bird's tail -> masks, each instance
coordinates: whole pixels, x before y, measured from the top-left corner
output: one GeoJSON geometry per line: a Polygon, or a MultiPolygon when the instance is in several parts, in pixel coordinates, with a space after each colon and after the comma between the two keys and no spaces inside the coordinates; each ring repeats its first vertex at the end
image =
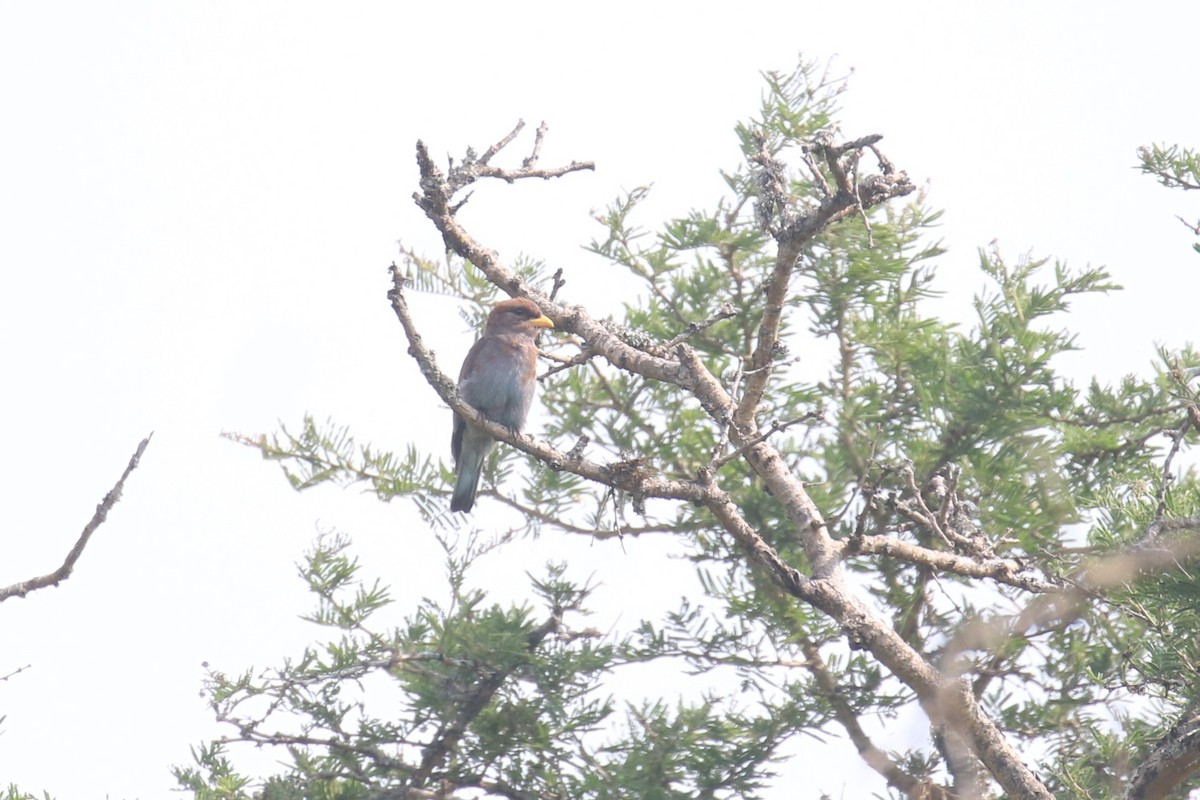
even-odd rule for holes
{"type": "Polygon", "coordinates": [[[456,482],[451,501],[451,511],[469,512],[472,508],[474,503],[482,470],[485,452],[464,452],[460,463],[456,482]]]}

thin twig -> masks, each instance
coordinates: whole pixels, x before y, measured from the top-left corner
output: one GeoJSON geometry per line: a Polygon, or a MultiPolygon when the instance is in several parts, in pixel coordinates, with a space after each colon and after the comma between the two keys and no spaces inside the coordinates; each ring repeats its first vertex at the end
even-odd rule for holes
{"type": "Polygon", "coordinates": [[[859,158],[855,157],[852,164],[851,177],[851,182],[859,212],[860,217],[867,233],[867,249],[874,249],[873,229],[867,212],[863,205],[860,189],[858,175],[858,168],[859,158]]]}
{"type": "Polygon", "coordinates": [[[733,416],[735,408],[732,404],[737,396],[742,378],[744,362],[739,361],[731,385],[729,393],[731,404],[724,412],[724,418],[718,442],[714,447],[710,458],[709,469],[715,470],[722,466],[718,458],[729,442],[730,429],[733,423],[733,416]]]}
{"type": "Polygon", "coordinates": [[[603,530],[597,527],[584,527],[569,523],[558,517],[548,514],[533,506],[524,505],[515,499],[495,490],[486,490],[480,494],[490,496],[527,517],[546,525],[550,525],[565,533],[579,534],[602,540],[624,535],[637,536],[644,534],[665,533],[678,533],[684,530],[697,530],[699,526],[682,527],[674,523],[607,530],[603,530]]]}
{"type": "Polygon", "coordinates": [[[548,130],[546,122],[542,121],[536,132],[534,146],[530,155],[523,160],[522,167],[527,170],[533,168],[536,164],[539,158],[545,135],[548,130]]]}
{"type": "MultiPolygon", "coordinates": [[[[911,463],[906,463],[900,470],[905,479],[913,501],[920,513],[915,515],[915,521],[920,521],[936,534],[949,546],[955,547],[960,537],[951,538],[943,527],[939,524],[937,516],[928,508],[920,491],[916,484],[914,471],[911,463]]],[[[913,514],[913,510],[909,508],[902,508],[898,501],[897,508],[903,510],[908,510],[909,514],[913,514]]]]}
{"type": "Polygon", "coordinates": [[[812,156],[812,150],[808,147],[803,147],[801,151],[802,160],[808,168],[821,192],[823,196],[830,197],[832,193],[826,180],[818,165],[812,156]]]}
{"type": "Polygon", "coordinates": [[[558,267],[552,277],[552,288],[549,296],[551,301],[556,301],[558,293],[565,285],[566,281],[563,275],[563,271],[562,267],[558,267]]]}
{"type": "Polygon", "coordinates": [[[585,364],[598,354],[590,350],[585,347],[577,354],[568,358],[563,358],[556,356],[546,356],[559,362],[549,368],[536,379],[543,381],[547,378],[557,373],[585,364]]]}
{"type": "Polygon", "coordinates": [[[928,797],[932,795],[917,795],[912,791],[917,784],[916,779],[904,771],[901,766],[873,743],[859,722],[859,715],[849,698],[855,695],[856,689],[851,686],[839,686],[815,643],[806,637],[800,639],[801,648],[806,658],[804,665],[813,676],[816,693],[826,701],[832,709],[834,717],[843,728],[861,756],[867,764],[886,780],[889,785],[912,796],[928,797]]]}
{"type": "MultiPolygon", "coordinates": [[[[524,127],[523,121],[519,121],[512,131],[499,141],[489,147],[482,156],[476,157],[470,149],[462,163],[456,165],[453,158],[449,159],[449,168],[445,175],[432,166],[432,161],[423,142],[417,142],[418,162],[423,174],[437,182],[436,190],[453,214],[469,200],[469,196],[451,205],[448,200],[462,189],[483,177],[499,178],[511,184],[519,179],[534,178],[549,179],[577,171],[595,169],[595,162],[572,162],[565,166],[546,169],[536,169],[530,163],[530,158],[535,162],[545,127],[540,128],[533,155],[525,160],[526,166],[516,169],[507,169],[491,166],[490,159],[511,142],[524,127]]],[[[423,207],[423,194],[417,193],[413,198],[423,207]]],[[[426,185],[427,190],[435,187],[431,185],[426,185]]]]}
{"type": "Polygon", "coordinates": [[[1178,452],[1185,437],[1193,423],[1190,414],[1172,436],[1172,445],[1164,461],[1156,497],[1156,511],[1154,519],[1156,522],[1162,520],[1166,510],[1168,488],[1173,479],[1170,473],[1172,461],[1178,452]]]}
{"type": "Polygon", "coordinates": [[[524,128],[525,124],[524,120],[519,119],[514,128],[504,137],[499,141],[490,146],[478,160],[480,164],[487,165],[492,157],[514,140],[519,133],[524,128]]]}
{"type": "Polygon", "coordinates": [[[683,331],[663,346],[666,349],[670,349],[723,320],[736,316],[737,310],[731,302],[724,302],[716,313],[706,319],[699,322],[688,323],[683,331]]]}
{"type": "Polygon", "coordinates": [[[720,457],[713,462],[713,467],[718,468],[742,456],[748,450],[767,440],[770,436],[798,424],[820,420],[823,416],[822,412],[814,410],[799,417],[784,421],[774,421],[770,427],[742,445],[736,450],[720,457]]]}
{"type": "Polygon", "coordinates": [[[0,677],[0,682],[4,682],[26,670],[31,668],[31,664],[27,664],[14,670],[7,674],[0,677]]]}

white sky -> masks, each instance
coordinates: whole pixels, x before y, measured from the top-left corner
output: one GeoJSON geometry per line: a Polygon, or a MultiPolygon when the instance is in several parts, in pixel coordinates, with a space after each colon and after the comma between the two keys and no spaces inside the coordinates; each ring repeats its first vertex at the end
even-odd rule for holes
{"type": "MultiPolygon", "coordinates": [[[[449,419],[405,355],[401,331],[384,297],[397,239],[437,256],[440,242],[412,204],[415,139],[424,138],[436,155],[486,147],[522,118],[551,125],[542,164],[594,158],[598,171],[537,185],[480,187],[462,219],[508,259],[523,251],[565,268],[566,298],[605,313],[619,310],[611,272],[578,248],[599,230],[587,214],[632,186],[656,184],[645,220],[714,203],[722,189],[716,170],[738,163],[733,124],[756,109],[763,69],[791,70],[800,51],[855,69],[842,123],[847,136],[884,133],[883,150],[947,211],[941,233],[952,251],[940,261],[947,308],[962,314],[979,286],[975,250],[996,238],[1011,259],[1026,251],[1109,267],[1126,292],[1080,303],[1072,320],[1086,349],[1066,363],[1078,376],[1148,370],[1156,341],[1178,346],[1192,337],[1199,260],[1175,214],[1200,218],[1195,198],[1163,189],[1133,170],[1135,147],[1158,140],[1200,146],[1192,33],[1200,27],[1200,4],[1030,3],[777,3],[748,6],[612,2],[597,4],[454,3],[452,12],[417,3],[7,3],[0,7],[0,347],[8,456],[0,464],[0,586],[55,568],[143,435],[156,434],[123,499],[64,585],[0,605],[0,674],[32,665],[0,686],[0,780],[62,799],[163,797],[174,785],[168,766],[190,762],[188,747],[214,733],[199,694],[203,660],[232,672],[295,655],[313,633],[295,617],[310,605],[293,567],[319,527],[349,531],[368,573],[388,579],[405,602],[439,591],[440,554],[404,505],[385,506],[352,490],[293,494],[276,468],[217,434],[269,431],[309,413],[350,425],[359,439],[397,450],[411,441],[447,458],[449,419]]],[[[549,536],[516,546],[490,576],[516,593],[547,558],[572,558],[577,579],[595,574],[605,621],[626,627],[694,586],[667,540],[596,546],[549,536]]],[[[413,296],[444,367],[454,371],[471,340],[446,299],[413,296]]],[[[787,797],[861,796],[868,787],[839,767],[788,787],[787,797]]],[[[476,520],[490,524],[486,499],[476,520]]]]}

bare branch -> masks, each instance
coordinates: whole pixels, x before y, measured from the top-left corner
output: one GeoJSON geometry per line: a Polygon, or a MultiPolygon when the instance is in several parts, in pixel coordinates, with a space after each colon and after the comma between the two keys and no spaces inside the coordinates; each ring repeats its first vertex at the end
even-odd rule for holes
{"type": "Polygon", "coordinates": [[[556,300],[559,292],[565,285],[566,281],[563,275],[563,271],[562,267],[558,267],[552,277],[552,287],[549,298],[552,302],[556,300]]]}
{"type": "Polygon", "coordinates": [[[572,172],[595,169],[595,162],[572,162],[566,166],[547,169],[524,168],[517,170],[507,170],[500,168],[481,165],[474,170],[477,177],[484,177],[497,178],[512,183],[519,179],[530,178],[536,178],[549,179],[563,176],[572,172]]]}
{"type": "Polygon", "coordinates": [[[1182,424],[1172,435],[1172,444],[1164,461],[1156,497],[1157,502],[1156,506],[1155,521],[1161,520],[1166,513],[1168,490],[1173,478],[1170,471],[1173,460],[1180,448],[1184,438],[1192,425],[1192,415],[1190,412],[1182,424]]]}
{"type": "Polygon", "coordinates": [[[748,449],[768,440],[774,434],[785,430],[797,424],[810,423],[821,420],[823,416],[822,411],[814,410],[796,418],[784,421],[776,420],[765,430],[748,440],[737,449],[718,458],[712,464],[713,468],[718,468],[744,455],[748,449]]]}
{"type": "Polygon", "coordinates": [[[523,168],[527,170],[532,168],[537,164],[548,127],[544,120],[539,126],[536,132],[534,145],[531,154],[523,160],[522,164],[523,168]]]}
{"type": "Polygon", "coordinates": [[[585,348],[581,348],[580,352],[568,358],[560,357],[554,354],[541,354],[545,357],[551,360],[558,361],[555,365],[550,367],[538,377],[538,381],[542,381],[551,376],[560,372],[588,363],[591,359],[595,358],[598,354],[585,348]]]}
{"type": "Polygon", "coordinates": [[[997,582],[1039,594],[1059,590],[1060,586],[1044,579],[1025,574],[1029,568],[1017,559],[989,558],[980,560],[955,553],[927,548],[892,536],[879,534],[863,536],[852,543],[848,539],[839,542],[843,547],[843,556],[848,557],[856,555],[883,555],[913,564],[966,577],[991,579],[997,582]]]}
{"type": "Polygon", "coordinates": [[[33,591],[51,586],[56,586],[71,576],[75,566],[93,534],[106,519],[109,512],[120,498],[127,478],[138,465],[141,457],[153,434],[140,441],[120,478],[98,505],[94,514],[67,555],[62,565],[51,573],[14,584],[0,589],[0,602],[13,597],[23,597],[33,591]]]}
{"type": "Polygon", "coordinates": [[[0,682],[6,682],[6,681],[30,668],[31,664],[26,664],[0,677],[0,682]]]}
{"type": "MultiPolygon", "coordinates": [[[[469,149],[461,164],[455,165],[451,159],[447,173],[443,174],[433,163],[422,141],[417,143],[418,159],[423,179],[421,185],[423,191],[414,195],[414,199],[424,208],[421,201],[433,190],[442,195],[440,199],[449,206],[449,201],[457,192],[481,178],[496,178],[512,183],[519,179],[534,178],[548,179],[563,176],[572,172],[595,169],[595,162],[572,162],[565,166],[547,169],[535,168],[546,129],[544,122],[538,130],[533,151],[519,169],[508,169],[492,166],[489,162],[498,152],[511,143],[524,127],[524,122],[520,120],[511,132],[487,149],[481,157],[469,149]]],[[[465,203],[465,199],[451,207],[455,212],[465,203]]]]}
{"type": "Polygon", "coordinates": [[[480,492],[517,511],[528,518],[553,527],[563,532],[587,536],[599,540],[603,540],[625,536],[636,537],[644,534],[665,533],[676,534],[685,529],[675,524],[669,524],[629,527],[618,529],[587,528],[569,523],[555,516],[546,513],[536,507],[524,505],[515,499],[496,491],[480,492]]]}
{"type": "MultiPolygon", "coordinates": [[[[525,121],[519,119],[515,126],[507,135],[497,142],[491,145],[478,160],[478,164],[488,165],[491,159],[501,150],[513,141],[525,126],[525,121]]],[[[530,166],[527,162],[524,166],[530,166]]]]}
{"type": "Polygon", "coordinates": [[[684,331],[663,345],[664,349],[670,349],[703,331],[720,321],[734,317],[737,312],[732,303],[724,302],[718,312],[704,320],[697,322],[688,323],[684,331]]]}

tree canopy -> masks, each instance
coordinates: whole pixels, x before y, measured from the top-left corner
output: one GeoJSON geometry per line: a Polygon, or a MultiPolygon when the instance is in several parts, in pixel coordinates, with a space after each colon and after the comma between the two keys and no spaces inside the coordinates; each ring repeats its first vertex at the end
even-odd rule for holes
{"type": "MultiPolygon", "coordinates": [[[[365,483],[384,501],[410,499],[446,550],[447,593],[408,610],[401,625],[375,624],[389,587],[366,578],[344,536],[315,542],[301,570],[316,599],[308,617],[323,633],[309,649],[271,669],[213,668],[205,692],[228,735],[197,747],[195,764],[176,771],[195,798],[732,798],[783,796],[773,781],[783,758],[815,737],[839,740],[848,759],[858,753],[891,797],[1181,797],[1199,784],[1200,615],[1194,559],[1200,548],[1200,484],[1183,464],[1200,431],[1195,351],[1163,349],[1152,374],[1080,386],[1063,376],[1058,357],[1077,346],[1067,311],[1075,298],[1118,289],[1107,271],[981,249],[973,321],[955,324],[936,314],[939,212],[882,150],[879,134],[844,138],[836,122],[843,82],[804,62],[791,74],[768,73],[758,116],[735,127],[743,164],[724,174],[725,195],[651,231],[640,217],[645,187],[616,198],[597,217],[600,231],[586,249],[636,284],[620,321],[597,318],[555,267],[530,258],[506,264],[458,219],[472,185],[485,180],[565,179],[591,165],[541,166],[542,128],[520,167],[495,166],[523,128],[442,168],[419,142],[416,202],[446,242],[448,259],[407,252],[392,268],[391,304],[428,386],[417,387],[508,445],[493,451],[474,517],[450,516],[447,454],[380,452],[331,422],[241,439],[281,464],[293,487],[365,483]],[[665,616],[604,633],[586,627],[591,589],[567,579],[564,564],[529,565],[529,604],[500,604],[471,582],[472,565],[504,541],[487,535],[489,508],[514,511],[523,536],[623,537],[631,552],[645,533],[676,536],[694,564],[701,592],[665,616]],[[503,296],[531,297],[562,334],[542,337],[545,429],[525,436],[486,421],[456,395],[453,365],[437,364],[408,310],[428,291],[458,296],[475,323],[503,296]],[[712,681],[702,698],[648,696],[621,704],[605,683],[623,665],[661,662],[712,681]],[[271,775],[251,776],[238,762],[245,744],[276,749],[288,762],[271,775]],[[880,720],[923,718],[924,736],[880,745],[880,720]]],[[[1196,188],[1195,159],[1186,151],[1159,146],[1143,152],[1143,167],[1171,185],[1196,188]]]]}

